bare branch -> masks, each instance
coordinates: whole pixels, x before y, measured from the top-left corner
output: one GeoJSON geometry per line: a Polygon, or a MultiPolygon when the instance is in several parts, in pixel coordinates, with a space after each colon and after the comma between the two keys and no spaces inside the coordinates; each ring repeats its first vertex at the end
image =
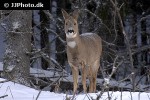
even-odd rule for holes
{"type": "Polygon", "coordinates": [[[7,97],[9,95],[2,95],[4,96],[0,96],[0,99],[7,97]]]}
{"type": "MultiPolygon", "coordinates": [[[[41,89],[38,94],[36,98],[36,100],[38,100],[39,97],[43,89],[41,89]]],[[[58,81],[60,78],[58,80],[54,81],[48,85],[49,87],[58,81]]]]}
{"type": "Polygon", "coordinates": [[[3,80],[5,81],[0,81],[0,83],[10,82],[8,81],[10,80],[3,80]]]}
{"type": "Polygon", "coordinates": [[[122,20],[119,10],[117,6],[113,1],[114,0],[110,0],[110,2],[111,2],[113,6],[116,11],[116,13],[119,19],[120,25],[120,27],[124,36],[127,48],[127,49],[129,53],[129,57],[131,66],[132,71],[131,69],[132,73],[131,71],[132,75],[132,79],[131,81],[132,83],[132,87],[134,91],[135,89],[135,70],[133,64],[133,59],[132,55],[131,48],[129,41],[129,38],[126,32],[125,31],[122,20]]]}

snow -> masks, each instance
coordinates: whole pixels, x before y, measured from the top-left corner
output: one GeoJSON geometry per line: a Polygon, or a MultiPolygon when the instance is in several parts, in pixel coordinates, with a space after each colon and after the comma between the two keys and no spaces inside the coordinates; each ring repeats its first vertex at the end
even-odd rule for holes
{"type": "MultiPolygon", "coordinates": [[[[39,90],[32,89],[32,88],[21,85],[10,81],[8,82],[0,83],[0,97],[5,95],[9,95],[3,98],[0,99],[4,100],[36,100],[36,98],[39,92],[39,90]]],[[[115,100],[121,100],[122,97],[122,100],[149,100],[150,98],[150,91],[149,93],[143,92],[139,93],[141,92],[131,92],[133,93],[127,92],[122,92],[122,93],[118,91],[114,92],[113,91],[109,91],[109,96],[110,94],[111,100],[117,99],[115,100]]],[[[38,100],[65,100],[67,96],[68,97],[72,97],[72,95],[68,95],[61,93],[62,94],[46,91],[42,91],[40,95],[39,96],[38,100]]],[[[97,95],[101,94],[100,93],[100,92],[97,93],[80,94],[77,94],[75,97],[76,100],[89,100],[96,99],[97,95]]],[[[100,100],[108,100],[108,92],[105,92],[102,96],[100,100]]],[[[0,82],[4,81],[5,79],[0,78],[0,82]]]]}
{"type": "Polygon", "coordinates": [[[106,86],[110,84],[110,79],[108,78],[104,78],[104,86],[106,86]]]}
{"type": "Polygon", "coordinates": [[[3,69],[3,65],[0,61],[0,71],[4,70],[3,69]]]}
{"type": "Polygon", "coordinates": [[[11,72],[15,67],[15,65],[9,65],[6,70],[6,72],[11,72]]]}
{"type": "Polygon", "coordinates": [[[20,27],[22,25],[18,22],[19,21],[15,22],[12,23],[13,27],[14,30],[20,27]]]}
{"type": "Polygon", "coordinates": [[[30,75],[32,75],[36,77],[48,77],[56,75],[55,76],[55,77],[60,75],[57,73],[53,73],[49,71],[45,70],[43,70],[35,68],[30,68],[30,75]]]}
{"type": "MultiPolygon", "coordinates": [[[[3,100],[36,100],[37,97],[40,91],[41,90],[36,90],[32,88],[28,87],[25,86],[20,84],[9,81],[7,82],[2,82],[6,80],[2,78],[0,78],[0,99],[3,100]],[[2,98],[2,96],[4,96],[7,95],[6,97],[2,98]]],[[[125,91],[121,92],[117,91],[109,91],[109,92],[104,92],[99,100],[108,100],[108,93],[110,94],[111,100],[143,100],[150,100],[150,91],[148,92],[133,92],[125,91]]],[[[42,91],[39,96],[37,100],[66,100],[66,97],[69,98],[73,97],[73,95],[69,95],[62,93],[56,93],[48,91],[42,91]]],[[[101,92],[100,90],[98,93],[92,93],[84,94],[82,93],[75,95],[75,100],[95,100],[97,97],[101,92]]],[[[45,74],[46,76],[48,72],[46,71],[44,71],[44,72],[40,70],[31,69],[29,70],[33,73],[39,72],[45,74]]],[[[3,65],[0,61],[0,67],[1,69],[3,65]]],[[[102,80],[98,80],[96,81],[100,81],[102,80]]],[[[72,80],[72,79],[73,78],[69,79],[72,80]]],[[[52,75],[47,75],[50,76],[52,75]]],[[[116,84],[115,82],[114,84],[116,84]]]]}
{"type": "Polygon", "coordinates": [[[80,35],[83,35],[81,36],[93,35],[95,33],[84,33],[80,35]]]}
{"type": "MultiPolygon", "coordinates": [[[[24,86],[16,83],[10,82],[6,82],[4,83],[0,83],[0,97],[4,95],[9,95],[1,100],[35,100],[39,92],[38,90],[33,89],[29,87],[24,86]]],[[[41,92],[41,93],[38,100],[50,100],[48,99],[55,100],[63,100],[63,99],[65,96],[65,94],[57,94],[52,92],[45,91],[41,92]]],[[[0,77],[0,82],[5,80],[1,78],[0,77]]]]}

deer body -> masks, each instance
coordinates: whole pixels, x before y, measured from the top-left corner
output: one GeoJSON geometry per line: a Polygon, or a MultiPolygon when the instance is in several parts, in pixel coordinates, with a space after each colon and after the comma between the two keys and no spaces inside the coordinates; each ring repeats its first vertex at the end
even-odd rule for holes
{"type": "Polygon", "coordinates": [[[67,45],[67,55],[69,64],[71,67],[73,76],[74,86],[74,93],[76,92],[78,85],[78,79],[79,69],[81,69],[82,78],[82,82],[84,91],[85,93],[87,91],[86,84],[86,78],[88,78],[90,82],[89,92],[95,92],[96,90],[96,83],[97,73],[100,66],[100,58],[102,50],[101,38],[96,34],[92,33],[85,33],[80,35],[78,31],[78,27],[77,20],[78,12],[76,11],[73,12],[73,16],[70,16],[66,11],[62,10],[63,15],[65,20],[65,29],[67,45]]]}

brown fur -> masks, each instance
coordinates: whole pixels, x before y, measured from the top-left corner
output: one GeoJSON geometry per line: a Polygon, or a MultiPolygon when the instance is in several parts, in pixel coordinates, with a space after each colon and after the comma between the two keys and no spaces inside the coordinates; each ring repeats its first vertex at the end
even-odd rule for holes
{"type": "Polygon", "coordinates": [[[97,34],[91,33],[86,33],[79,35],[77,20],[78,16],[78,11],[74,11],[72,16],[69,15],[66,11],[62,10],[62,13],[65,20],[65,33],[67,34],[68,31],[70,27],[73,29],[75,36],[76,37],[71,38],[66,36],[67,44],[72,41],[76,43],[75,47],[71,47],[67,45],[67,55],[69,64],[71,67],[73,76],[74,86],[74,93],[76,92],[78,85],[78,79],[79,69],[81,69],[82,78],[82,82],[84,91],[85,93],[87,91],[86,82],[86,78],[88,78],[90,82],[89,92],[95,92],[96,90],[96,83],[97,73],[100,66],[100,58],[102,50],[102,43],[101,39],[97,34]]]}

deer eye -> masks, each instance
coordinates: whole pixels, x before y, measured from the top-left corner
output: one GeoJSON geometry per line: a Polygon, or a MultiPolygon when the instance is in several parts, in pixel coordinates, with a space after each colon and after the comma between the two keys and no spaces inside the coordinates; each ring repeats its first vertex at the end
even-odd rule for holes
{"type": "Polygon", "coordinates": [[[73,24],[76,25],[76,23],[73,24]]]}
{"type": "Polygon", "coordinates": [[[68,25],[68,23],[65,24],[68,25]]]}

